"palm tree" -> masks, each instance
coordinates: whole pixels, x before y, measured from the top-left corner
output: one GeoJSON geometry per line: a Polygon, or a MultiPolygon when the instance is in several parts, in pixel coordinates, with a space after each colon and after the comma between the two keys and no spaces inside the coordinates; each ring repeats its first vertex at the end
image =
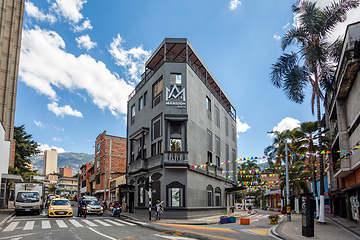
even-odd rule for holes
{"type": "MultiPolygon", "coordinates": [[[[317,159],[315,155],[318,151],[320,147],[315,143],[320,140],[319,134],[315,134],[318,130],[318,122],[302,122],[300,128],[293,132],[293,137],[297,140],[292,144],[292,148],[296,149],[296,153],[299,154],[304,155],[309,153],[309,162],[313,167],[312,169],[314,185],[314,189],[316,200],[316,216],[319,217],[318,206],[318,191],[316,181],[316,174],[315,170],[316,170],[315,164],[317,159]]],[[[323,143],[328,143],[329,139],[325,137],[322,137],[323,143]]],[[[321,137],[329,130],[327,129],[319,133],[321,137]]]]}
{"type": "MultiPolygon", "coordinates": [[[[359,7],[359,0],[341,0],[330,5],[322,9],[312,2],[308,0],[302,0],[294,4],[292,10],[298,17],[298,21],[297,26],[293,29],[288,30],[282,40],[282,50],[293,44],[299,46],[299,52],[284,53],[272,67],[271,80],[276,87],[283,89],[289,99],[297,103],[302,103],[305,97],[304,88],[309,84],[312,88],[312,95],[311,100],[312,112],[314,115],[314,107],[316,101],[318,128],[318,132],[321,133],[321,123],[320,100],[324,100],[324,95],[321,91],[330,86],[335,67],[334,62],[338,62],[341,43],[339,38],[330,44],[328,41],[329,37],[338,23],[346,21],[346,13],[351,9],[359,7]]],[[[324,213],[324,175],[323,158],[320,154],[320,215],[319,222],[325,222],[324,213]]],[[[322,139],[319,137],[319,150],[322,151],[322,139]]]]}

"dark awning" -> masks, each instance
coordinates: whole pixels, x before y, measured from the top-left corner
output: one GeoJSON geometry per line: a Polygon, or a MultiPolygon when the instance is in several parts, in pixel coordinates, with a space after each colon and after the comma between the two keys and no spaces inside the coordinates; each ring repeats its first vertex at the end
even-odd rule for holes
{"type": "Polygon", "coordinates": [[[235,187],[225,188],[225,191],[228,192],[232,192],[240,190],[242,190],[246,189],[246,188],[242,186],[239,186],[235,187]]]}

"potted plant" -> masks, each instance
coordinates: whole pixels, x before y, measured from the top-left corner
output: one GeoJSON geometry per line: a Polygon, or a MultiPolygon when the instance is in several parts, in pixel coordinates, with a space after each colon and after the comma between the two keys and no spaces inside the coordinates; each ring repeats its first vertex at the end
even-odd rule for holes
{"type": "Polygon", "coordinates": [[[275,214],[271,215],[268,217],[270,220],[270,224],[278,224],[279,215],[278,214],[275,214]]]}
{"type": "Polygon", "coordinates": [[[220,216],[220,222],[221,224],[225,224],[229,222],[228,217],[229,216],[220,216]]]}

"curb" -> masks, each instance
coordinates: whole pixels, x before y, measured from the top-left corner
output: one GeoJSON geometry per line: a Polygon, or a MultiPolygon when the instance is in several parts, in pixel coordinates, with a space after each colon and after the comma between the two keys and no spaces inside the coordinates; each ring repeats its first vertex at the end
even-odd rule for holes
{"type": "Polygon", "coordinates": [[[333,218],[325,217],[328,219],[332,221],[340,226],[350,232],[356,236],[360,238],[360,234],[357,232],[345,226],[339,222],[333,219],[333,218]]]}
{"type": "Polygon", "coordinates": [[[284,222],[285,217],[283,217],[277,225],[273,226],[270,230],[271,234],[272,234],[278,238],[281,239],[286,240],[290,240],[290,239],[285,237],[277,232],[277,229],[284,224],[285,220],[284,222]]]}
{"type": "Polygon", "coordinates": [[[13,213],[5,218],[5,219],[0,222],[0,229],[4,223],[9,219],[15,215],[15,212],[13,213]]]}

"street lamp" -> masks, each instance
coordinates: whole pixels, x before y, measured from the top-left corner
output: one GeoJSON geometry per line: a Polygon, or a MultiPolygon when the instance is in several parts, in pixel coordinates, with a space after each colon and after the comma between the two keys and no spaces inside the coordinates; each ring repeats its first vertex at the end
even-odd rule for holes
{"type": "MultiPolygon", "coordinates": [[[[289,171],[288,154],[287,138],[286,136],[284,141],[285,143],[285,152],[286,170],[286,203],[287,209],[286,207],[287,215],[287,221],[290,222],[291,220],[291,210],[290,206],[289,189],[289,171]]],[[[266,132],[269,133],[273,133],[277,134],[276,133],[272,131],[270,132],[266,132]]]]}

